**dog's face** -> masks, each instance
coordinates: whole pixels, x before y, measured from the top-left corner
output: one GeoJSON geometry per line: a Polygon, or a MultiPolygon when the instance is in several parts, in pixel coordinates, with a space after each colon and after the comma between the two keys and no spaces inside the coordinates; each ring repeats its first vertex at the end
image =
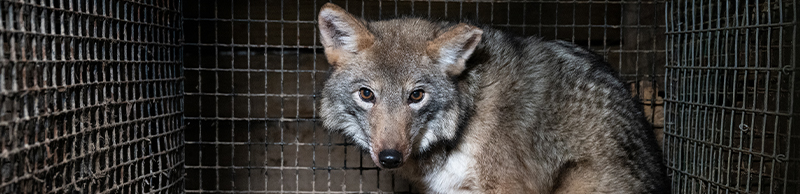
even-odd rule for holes
{"type": "Polygon", "coordinates": [[[322,7],[319,16],[319,26],[327,60],[334,67],[323,89],[320,111],[324,126],[331,130],[341,132],[370,153],[373,160],[379,167],[391,169],[401,166],[412,154],[424,152],[436,141],[455,138],[458,121],[458,107],[456,86],[452,78],[459,75],[464,69],[465,62],[480,40],[482,31],[476,27],[464,24],[445,27],[421,19],[400,19],[367,23],[356,18],[337,6],[329,3],[322,7]]]}

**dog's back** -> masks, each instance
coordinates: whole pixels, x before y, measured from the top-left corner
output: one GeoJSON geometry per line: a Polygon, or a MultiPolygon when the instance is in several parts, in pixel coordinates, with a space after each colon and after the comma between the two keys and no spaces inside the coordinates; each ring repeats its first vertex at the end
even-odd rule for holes
{"type": "Polygon", "coordinates": [[[495,185],[501,191],[518,191],[523,188],[503,187],[503,182],[512,183],[516,181],[527,183],[529,189],[543,193],[585,193],[589,192],[614,193],[656,193],[667,192],[665,169],[654,135],[639,106],[615,74],[600,56],[570,43],[559,41],[543,41],[533,38],[515,38],[494,30],[484,28],[484,41],[477,48],[467,66],[474,65],[469,77],[474,77],[475,81],[465,82],[480,88],[475,99],[476,108],[473,118],[464,133],[481,146],[477,160],[486,165],[479,171],[485,178],[480,182],[491,182],[486,186],[495,185]]]}
{"type": "Polygon", "coordinates": [[[390,169],[422,185],[426,191],[433,193],[469,192],[488,193],[658,193],[667,192],[665,169],[655,138],[637,103],[607,64],[596,54],[566,42],[514,37],[486,27],[408,18],[374,22],[361,21],[332,4],[326,4],[320,14],[320,29],[328,60],[334,68],[322,94],[321,113],[324,125],[331,130],[342,132],[367,151],[380,168],[390,169]]]}

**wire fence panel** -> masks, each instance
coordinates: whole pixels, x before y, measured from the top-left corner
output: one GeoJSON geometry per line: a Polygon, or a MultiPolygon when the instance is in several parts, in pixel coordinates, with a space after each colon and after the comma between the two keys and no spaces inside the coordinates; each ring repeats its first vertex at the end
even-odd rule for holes
{"type": "Polygon", "coordinates": [[[793,0],[717,1],[691,1],[682,0],[668,2],[665,14],[667,18],[666,113],[666,137],[664,146],[672,181],[672,190],[678,193],[795,193],[800,190],[800,134],[797,121],[800,114],[800,92],[798,56],[798,2],[793,0]]]}
{"type": "Polygon", "coordinates": [[[1,0],[0,5],[0,193],[183,193],[183,73],[181,59],[181,38],[180,2],[171,1],[67,0],[1,0]]]}
{"type": "MultiPolygon", "coordinates": [[[[317,35],[316,15],[325,0],[269,1],[185,0],[183,4],[184,58],[186,81],[186,135],[186,193],[309,193],[416,192],[406,181],[376,167],[368,156],[338,134],[329,134],[318,121],[319,94],[329,68],[317,35]]],[[[659,91],[664,79],[665,49],[664,38],[664,1],[595,1],[583,0],[553,1],[549,0],[476,2],[444,1],[393,1],[332,1],[355,15],[371,20],[385,19],[408,15],[447,20],[471,19],[519,35],[538,35],[550,40],[557,39],[566,40],[592,49],[603,55],[630,85],[634,96],[641,98],[648,116],[659,132],[663,126],[662,101],[663,92],[659,91]]]]}

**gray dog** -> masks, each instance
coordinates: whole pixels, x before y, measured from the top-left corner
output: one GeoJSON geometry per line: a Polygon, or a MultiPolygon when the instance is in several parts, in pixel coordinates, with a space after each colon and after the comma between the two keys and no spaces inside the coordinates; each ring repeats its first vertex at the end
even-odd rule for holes
{"type": "Polygon", "coordinates": [[[514,37],[493,29],[461,23],[436,22],[415,18],[407,18],[370,22],[356,18],[338,6],[328,3],[321,8],[318,21],[327,60],[333,68],[322,92],[321,115],[325,128],[345,135],[370,154],[373,161],[382,169],[390,169],[415,183],[427,193],[664,193],[669,191],[662,157],[654,135],[639,106],[613,71],[598,55],[567,42],[514,37]]]}

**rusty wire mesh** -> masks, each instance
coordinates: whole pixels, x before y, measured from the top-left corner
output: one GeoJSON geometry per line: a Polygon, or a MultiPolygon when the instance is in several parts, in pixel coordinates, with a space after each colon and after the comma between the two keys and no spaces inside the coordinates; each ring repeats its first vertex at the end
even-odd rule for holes
{"type": "Polygon", "coordinates": [[[681,1],[668,2],[666,14],[668,18],[667,28],[666,121],[665,152],[672,180],[672,190],[678,193],[797,193],[800,189],[800,133],[797,122],[800,110],[800,92],[798,56],[798,2],[793,0],[717,1],[681,1]]]}
{"type": "MultiPolygon", "coordinates": [[[[371,160],[352,144],[337,134],[329,134],[321,126],[317,115],[318,95],[328,69],[318,38],[315,19],[319,8],[328,1],[314,0],[258,1],[188,0],[183,2],[185,42],[184,49],[187,106],[185,116],[187,124],[186,149],[186,193],[310,193],[414,192],[407,182],[375,167],[371,160]]],[[[543,1],[503,1],[481,2],[425,1],[332,1],[358,16],[373,20],[409,15],[448,20],[471,19],[520,35],[539,35],[549,39],[563,39],[590,48],[602,54],[631,86],[635,95],[641,98],[650,119],[660,130],[663,123],[660,86],[664,79],[664,1],[543,1]]]]}
{"type": "Polygon", "coordinates": [[[158,192],[183,193],[183,79],[179,40],[181,36],[180,3],[175,1],[150,1],[4,0],[0,2],[0,193],[139,193],[158,192]]]}

